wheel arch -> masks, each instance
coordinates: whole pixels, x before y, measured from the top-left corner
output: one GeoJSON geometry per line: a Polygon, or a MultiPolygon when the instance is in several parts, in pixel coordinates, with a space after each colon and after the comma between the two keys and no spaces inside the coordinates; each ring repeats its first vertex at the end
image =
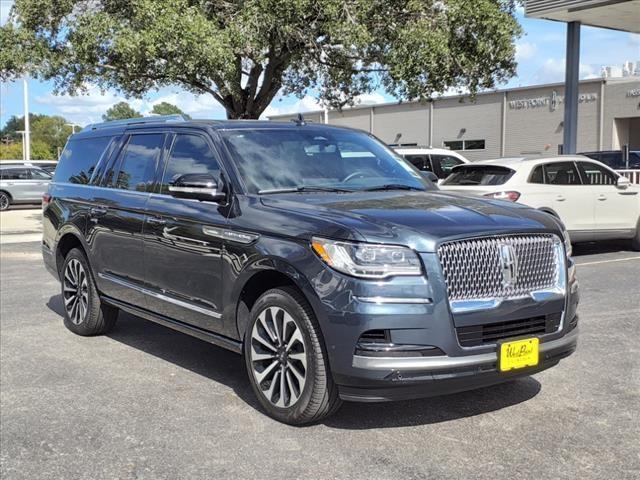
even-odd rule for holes
{"type": "Polygon", "coordinates": [[[237,332],[242,342],[248,322],[251,309],[260,296],[265,292],[271,289],[286,286],[295,288],[309,304],[316,318],[320,319],[319,299],[304,275],[288,262],[280,258],[271,257],[259,260],[247,268],[237,282],[232,295],[232,304],[234,308],[237,332]]]}
{"type": "Polygon", "coordinates": [[[75,226],[67,225],[60,230],[56,244],[55,251],[56,267],[59,276],[65,258],[69,252],[74,248],[80,248],[88,258],[88,253],[87,246],[84,241],[81,233],[75,226]]]}

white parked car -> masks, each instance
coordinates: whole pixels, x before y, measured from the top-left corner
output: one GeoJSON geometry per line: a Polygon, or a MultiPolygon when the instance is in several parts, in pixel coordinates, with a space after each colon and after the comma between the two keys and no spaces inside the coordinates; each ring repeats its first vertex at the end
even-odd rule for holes
{"type": "Polygon", "coordinates": [[[640,250],[640,185],[631,184],[629,180],[600,162],[581,156],[557,156],[545,158],[507,158],[477,162],[455,167],[451,175],[441,183],[440,188],[447,191],[479,195],[505,200],[516,201],[547,212],[560,218],[569,232],[572,242],[611,239],[631,239],[635,249],[640,250]]]}
{"type": "Polygon", "coordinates": [[[441,180],[447,177],[456,165],[470,163],[466,158],[454,151],[438,148],[414,147],[395,147],[394,150],[421,171],[428,171],[432,172],[441,180]]]}

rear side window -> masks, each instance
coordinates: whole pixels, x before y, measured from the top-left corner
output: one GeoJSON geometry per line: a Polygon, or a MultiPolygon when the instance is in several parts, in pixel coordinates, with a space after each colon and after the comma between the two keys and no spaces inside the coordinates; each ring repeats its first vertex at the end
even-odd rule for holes
{"type": "Polygon", "coordinates": [[[0,178],[3,180],[25,180],[29,179],[28,169],[24,168],[17,168],[13,169],[0,169],[0,178]]]}
{"type": "Polygon", "coordinates": [[[431,165],[429,160],[428,155],[412,154],[402,155],[407,160],[414,166],[421,171],[432,171],[431,165]]]}
{"type": "Polygon", "coordinates": [[[202,136],[187,134],[178,134],[174,143],[163,178],[161,189],[161,193],[168,193],[168,187],[180,176],[186,174],[200,174],[207,173],[218,179],[220,175],[220,167],[211,149],[206,141],[202,136]]]}
{"type": "Polygon", "coordinates": [[[558,162],[544,165],[545,181],[546,184],[561,185],[580,185],[581,181],[574,163],[572,162],[558,162]]]}
{"type": "Polygon", "coordinates": [[[466,165],[460,166],[454,168],[452,173],[442,184],[449,185],[501,185],[505,183],[512,177],[515,172],[507,167],[493,166],[466,165]]]}
{"type": "Polygon", "coordinates": [[[162,147],[164,138],[164,134],[142,134],[138,135],[132,135],[128,143],[122,156],[115,187],[121,189],[139,191],[149,191],[154,181],[156,168],[156,162],[162,147]]]}
{"type": "Polygon", "coordinates": [[[432,154],[431,159],[438,175],[443,178],[447,177],[451,172],[454,167],[463,163],[460,159],[454,157],[449,155],[436,155],[432,154]]]}
{"type": "Polygon", "coordinates": [[[536,167],[535,168],[532,173],[529,180],[529,183],[544,184],[544,174],[543,167],[544,166],[540,165],[536,167]]]}
{"type": "Polygon", "coordinates": [[[77,139],[73,139],[69,141],[61,155],[59,162],[55,170],[54,181],[63,183],[88,184],[91,178],[97,164],[109,143],[113,137],[108,136],[106,137],[101,137],[77,139]]]}

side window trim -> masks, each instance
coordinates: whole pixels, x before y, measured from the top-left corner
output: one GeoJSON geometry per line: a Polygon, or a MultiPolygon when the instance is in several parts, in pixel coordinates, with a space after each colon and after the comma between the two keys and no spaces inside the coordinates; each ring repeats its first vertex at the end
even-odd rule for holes
{"type": "Polygon", "coordinates": [[[148,135],[163,135],[161,152],[155,157],[154,177],[152,181],[152,186],[149,192],[138,192],[150,194],[154,192],[158,182],[157,175],[159,162],[161,161],[168,132],[161,130],[146,130],[138,132],[125,132],[123,136],[124,140],[120,146],[119,150],[112,161],[109,163],[109,167],[105,170],[105,174],[100,182],[102,187],[115,189],[127,150],[128,145],[135,136],[148,135]],[[109,179],[109,172],[113,172],[109,179]]]}
{"type": "Polygon", "coordinates": [[[176,129],[165,133],[170,137],[169,142],[165,142],[166,149],[161,156],[161,166],[158,170],[155,187],[153,191],[154,195],[159,195],[167,197],[172,196],[161,192],[161,184],[167,169],[172,152],[179,135],[194,135],[202,138],[209,148],[217,163],[220,170],[220,178],[226,185],[230,182],[229,177],[226,172],[225,164],[222,160],[221,155],[211,137],[203,131],[194,129],[176,129]]]}

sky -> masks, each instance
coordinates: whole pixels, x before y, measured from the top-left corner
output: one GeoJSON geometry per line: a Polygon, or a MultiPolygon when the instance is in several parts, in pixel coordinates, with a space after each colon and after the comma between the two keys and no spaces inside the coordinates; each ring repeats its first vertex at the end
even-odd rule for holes
{"type": "MultiPolygon", "coordinates": [[[[225,110],[208,95],[197,96],[177,88],[165,88],[148,93],[143,99],[127,99],[113,91],[102,92],[97,87],[89,87],[88,94],[82,96],[54,95],[52,83],[29,79],[30,109],[32,113],[64,116],[71,122],[81,125],[101,121],[101,115],[112,105],[123,100],[127,101],[136,109],[144,114],[148,113],[156,103],[164,101],[174,104],[195,118],[225,118],[225,110]]],[[[525,18],[521,7],[516,15],[524,30],[524,35],[516,42],[516,56],[518,63],[517,75],[501,87],[506,88],[564,81],[565,33],[567,26],[563,23],[525,18]]],[[[598,78],[603,65],[621,66],[624,61],[640,62],[640,35],[583,26],[581,33],[581,52],[580,73],[581,79],[598,78]]],[[[0,127],[13,115],[23,116],[23,92],[22,81],[0,84],[0,127]]],[[[314,96],[307,96],[301,99],[289,96],[277,96],[263,116],[320,109],[314,96]]],[[[382,91],[376,91],[357,100],[360,104],[387,102],[396,100],[382,91]]],[[[0,0],[0,25],[6,22],[13,0],[0,0]]]]}

